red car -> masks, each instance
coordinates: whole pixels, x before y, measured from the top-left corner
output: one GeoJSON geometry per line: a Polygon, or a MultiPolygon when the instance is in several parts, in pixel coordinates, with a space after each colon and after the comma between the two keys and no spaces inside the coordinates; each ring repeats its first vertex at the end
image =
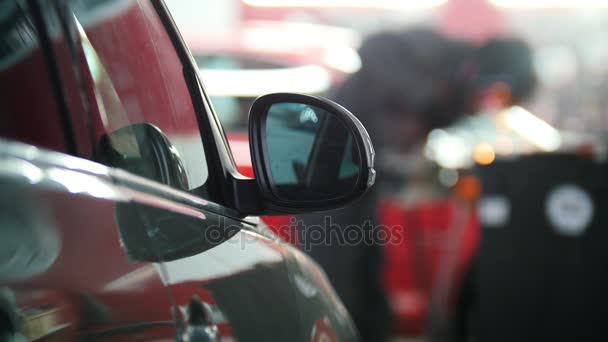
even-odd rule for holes
{"type": "Polygon", "coordinates": [[[237,171],[221,125],[210,105],[195,64],[162,0],[110,0],[87,2],[16,1],[3,4],[0,34],[4,43],[0,53],[0,102],[3,113],[0,128],[0,334],[10,340],[143,340],[260,341],[277,340],[332,341],[357,339],[357,330],[321,270],[311,259],[280,239],[259,221],[259,216],[295,214],[341,207],[361,196],[373,182],[373,152],[365,129],[351,114],[330,101],[316,97],[285,93],[267,95],[255,101],[250,116],[250,150],[256,180],[245,177],[237,171]],[[317,125],[314,130],[290,126],[294,107],[315,115],[317,125]],[[333,136],[353,141],[342,148],[326,148],[333,136]],[[338,173],[345,155],[356,157],[347,174],[338,173]],[[315,167],[322,164],[336,179],[315,167]]]}

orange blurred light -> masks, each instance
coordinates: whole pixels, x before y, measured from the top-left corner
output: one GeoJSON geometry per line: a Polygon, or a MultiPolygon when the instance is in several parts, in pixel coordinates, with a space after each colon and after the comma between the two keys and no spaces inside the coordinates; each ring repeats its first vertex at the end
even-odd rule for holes
{"type": "Polygon", "coordinates": [[[486,143],[480,143],[475,146],[474,153],[474,159],[478,164],[483,165],[488,165],[492,163],[495,159],[495,155],[494,148],[490,144],[486,143]]]}
{"type": "Polygon", "coordinates": [[[482,190],[482,185],[479,179],[470,175],[466,175],[460,178],[455,187],[454,193],[457,197],[462,199],[466,201],[476,201],[480,197],[482,190]]]}

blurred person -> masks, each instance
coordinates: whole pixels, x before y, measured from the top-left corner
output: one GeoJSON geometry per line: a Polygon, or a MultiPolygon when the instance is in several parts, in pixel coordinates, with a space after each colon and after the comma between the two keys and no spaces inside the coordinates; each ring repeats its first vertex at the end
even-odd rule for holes
{"type": "Polygon", "coordinates": [[[499,110],[522,103],[532,95],[537,84],[537,80],[534,69],[532,52],[526,43],[518,39],[506,38],[492,38],[479,48],[476,53],[476,66],[478,75],[475,86],[477,92],[474,99],[474,108],[481,110],[499,110]]]}
{"type": "MultiPolygon", "coordinates": [[[[477,49],[474,57],[476,72],[472,87],[471,108],[476,111],[478,115],[485,115],[488,120],[494,120],[494,115],[509,107],[522,104],[532,96],[537,86],[537,80],[534,68],[532,51],[524,41],[513,38],[492,38],[477,49]]],[[[475,316],[476,311],[474,279],[476,275],[476,263],[475,256],[458,285],[458,290],[456,295],[454,312],[451,317],[439,317],[446,320],[432,323],[431,340],[442,341],[466,341],[474,334],[471,330],[471,320],[475,316]]],[[[445,293],[437,295],[448,296],[451,294],[445,293]]],[[[450,290],[444,287],[445,292],[450,290]]]]}
{"type": "MultiPolygon", "coordinates": [[[[334,95],[334,99],[357,115],[368,130],[377,153],[377,181],[375,187],[363,199],[344,209],[316,215],[306,215],[301,217],[306,226],[321,225],[327,230],[336,228],[344,230],[350,226],[358,227],[365,234],[370,234],[378,226],[377,209],[379,199],[392,185],[402,183],[400,172],[393,172],[382,166],[388,155],[408,152],[415,144],[423,141],[430,128],[451,123],[457,116],[451,117],[456,111],[444,111],[441,107],[460,106],[457,99],[445,96],[450,93],[447,80],[456,79],[462,59],[472,53],[472,48],[463,43],[454,43],[429,30],[420,29],[402,32],[384,32],[371,37],[364,42],[359,51],[362,61],[362,67],[356,74],[352,75],[334,95]],[[334,226],[327,227],[328,216],[334,226]],[[445,97],[445,102],[436,101],[441,97],[445,97]]],[[[366,241],[351,243],[339,243],[332,241],[327,244],[310,245],[309,254],[322,265],[338,294],[351,314],[364,341],[383,341],[388,339],[392,330],[392,315],[381,281],[382,276],[383,252],[382,244],[378,241],[366,241]]]]}
{"type": "MultiPolygon", "coordinates": [[[[378,236],[379,223],[377,212],[379,199],[393,195],[407,183],[405,172],[407,165],[391,162],[394,157],[405,155],[424,142],[431,129],[448,126],[463,116],[478,110],[510,105],[528,96],[535,83],[532,71],[531,53],[525,44],[513,39],[493,39],[478,48],[466,42],[451,40],[431,30],[422,28],[378,33],[364,41],[359,51],[362,62],[362,68],[350,77],[334,95],[334,100],[351,110],[366,127],[376,150],[376,185],[362,199],[346,208],[326,213],[300,216],[305,227],[322,225],[326,229],[346,229],[353,226],[358,227],[364,236],[378,236]]],[[[352,316],[364,341],[384,341],[390,336],[392,329],[392,313],[382,284],[383,242],[377,240],[340,243],[331,239],[330,243],[309,245],[307,252],[322,265],[334,287],[352,316]]]]}

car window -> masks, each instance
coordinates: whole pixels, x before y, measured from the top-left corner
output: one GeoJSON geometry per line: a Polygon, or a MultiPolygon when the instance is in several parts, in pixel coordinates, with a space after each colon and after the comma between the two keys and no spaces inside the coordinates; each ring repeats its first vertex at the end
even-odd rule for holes
{"type": "Polygon", "coordinates": [[[65,113],[61,112],[52,87],[50,73],[41,44],[41,38],[37,30],[34,26],[32,16],[27,7],[19,4],[15,1],[7,1],[2,3],[0,21],[0,79],[0,136],[5,139],[16,140],[48,149],[70,153],[62,125],[65,113]]]}
{"type": "MultiPolygon", "coordinates": [[[[100,126],[95,137],[99,142],[109,137],[116,150],[125,152],[128,157],[148,155],[133,150],[138,148],[133,142],[140,141],[140,137],[128,136],[131,130],[120,129],[143,123],[153,125],[164,134],[183,163],[188,190],[200,188],[207,183],[208,174],[204,146],[189,90],[185,81],[182,64],[166,31],[151,2],[145,0],[117,1],[75,1],[70,4],[76,18],[85,61],[93,80],[100,126]]],[[[138,174],[145,176],[155,174],[154,170],[143,170],[147,164],[143,161],[135,170],[142,170],[138,174]]]]}

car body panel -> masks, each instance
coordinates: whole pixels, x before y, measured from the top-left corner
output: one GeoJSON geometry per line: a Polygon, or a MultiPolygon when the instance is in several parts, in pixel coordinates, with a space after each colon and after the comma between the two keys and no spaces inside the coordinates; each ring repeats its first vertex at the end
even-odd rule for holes
{"type": "Polygon", "coordinates": [[[125,192],[115,185],[107,174],[93,174],[88,171],[64,166],[76,158],[67,157],[62,165],[51,163],[49,159],[63,158],[57,153],[48,153],[27,145],[13,144],[3,141],[1,163],[3,235],[4,247],[2,272],[3,301],[12,302],[14,314],[22,323],[26,338],[42,337],[59,333],[73,339],[81,336],[117,339],[126,337],[144,340],[155,336],[168,338],[175,335],[176,327],[169,294],[158,270],[159,264],[138,262],[129,258],[121,244],[116,218],[117,206],[130,199],[125,192]],[[34,315],[48,314],[45,323],[33,324],[34,315]]]}
{"type": "Polygon", "coordinates": [[[120,208],[135,203],[194,218],[203,225],[219,215],[122,186],[111,170],[101,165],[26,145],[2,141],[0,145],[1,155],[0,179],[6,191],[1,195],[4,222],[32,221],[24,233],[15,233],[16,226],[5,225],[3,241],[20,244],[17,249],[4,251],[11,257],[3,262],[3,300],[11,302],[16,316],[22,322],[42,313],[55,315],[45,331],[30,332],[28,336],[46,336],[61,331],[71,338],[84,337],[88,339],[132,339],[141,340],[174,337],[178,326],[188,325],[183,310],[194,296],[198,296],[209,310],[210,322],[217,326],[222,337],[243,340],[259,340],[309,339],[317,320],[323,320],[337,336],[353,336],[351,321],[321,271],[300,252],[287,245],[261,226],[254,226],[222,216],[240,229],[231,239],[208,250],[177,260],[155,263],[136,260],[130,253],[124,238],[125,231],[134,227],[121,227],[120,208]]]}

